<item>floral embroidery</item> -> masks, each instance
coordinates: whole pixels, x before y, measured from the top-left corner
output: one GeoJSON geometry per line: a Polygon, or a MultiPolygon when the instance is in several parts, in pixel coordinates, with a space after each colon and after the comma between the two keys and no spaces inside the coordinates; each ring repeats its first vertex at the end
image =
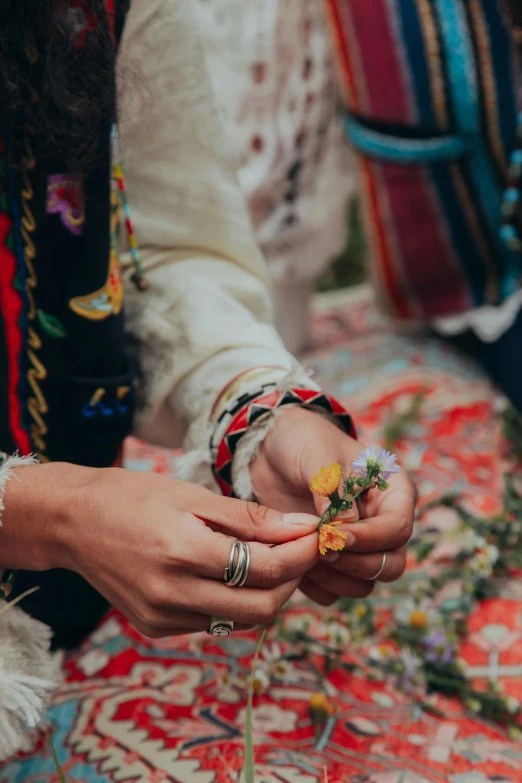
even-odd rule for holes
{"type": "Polygon", "coordinates": [[[82,236],[85,222],[83,187],[82,178],[68,174],[51,175],[48,181],[47,204],[47,214],[58,214],[61,218],[63,225],[72,233],[77,236],[82,236]]]}
{"type": "Polygon", "coordinates": [[[65,328],[59,319],[51,315],[46,313],[39,308],[37,311],[37,319],[42,329],[50,336],[56,339],[62,339],[66,336],[66,332],[65,328]]]}
{"type": "Polygon", "coordinates": [[[114,186],[111,197],[112,212],[111,217],[111,246],[109,267],[107,281],[103,287],[93,293],[71,299],[69,306],[76,314],[89,320],[97,321],[104,320],[113,314],[117,315],[121,312],[123,305],[123,284],[121,268],[118,252],[118,241],[117,230],[119,225],[121,208],[119,196],[114,186]]]}

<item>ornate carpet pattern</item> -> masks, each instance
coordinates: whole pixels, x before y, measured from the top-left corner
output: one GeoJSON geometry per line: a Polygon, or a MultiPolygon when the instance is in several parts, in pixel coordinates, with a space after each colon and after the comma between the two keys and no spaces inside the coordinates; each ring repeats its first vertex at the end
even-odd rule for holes
{"type": "MultiPolygon", "coordinates": [[[[255,645],[253,633],[217,641],[205,636],[153,642],[140,637],[117,612],[111,614],[86,645],[65,662],[65,681],[49,714],[56,747],[69,783],[232,783],[240,780],[243,756],[246,697],[236,678],[249,672],[255,645]]],[[[406,409],[419,389],[427,390],[420,417],[399,447],[400,459],[418,478],[422,504],[448,491],[459,490],[475,510],[488,513],[500,507],[502,481],[499,427],[494,394],[477,369],[438,343],[398,334],[376,312],[369,294],[364,288],[355,293],[328,295],[318,300],[314,322],[314,344],[306,360],[330,391],[350,404],[363,440],[376,440],[391,417],[406,409]]],[[[258,783],[322,783],[327,767],[329,783],[520,783],[522,779],[522,744],[510,741],[504,731],[469,714],[457,702],[437,696],[436,704],[447,716],[443,719],[412,709],[408,699],[383,682],[366,680],[361,674],[342,669],[329,676],[329,689],[338,714],[329,742],[318,750],[307,706],[317,684],[307,665],[296,661],[255,700],[254,721],[258,783]]],[[[469,637],[459,653],[477,682],[498,678],[510,695],[522,700],[522,582],[513,580],[504,586],[501,597],[483,602],[471,619],[469,637]]],[[[43,737],[37,735],[35,752],[0,769],[0,783],[52,783],[59,780],[43,737]]],[[[131,441],[127,450],[127,467],[174,474],[174,456],[131,441]]],[[[374,600],[387,622],[393,622],[391,609],[418,574],[413,569],[398,586],[381,590],[374,600]]],[[[323,611],[298,601],[284,620],[293,627],[306,620],[312,634],[321,634],[323,611]]],[[[452,512],[441,508],[432,510],[422,523],[445,533],[456,523],[452,512]]],[[[265,656],[279,654],[268,646],[265,656]]]]}

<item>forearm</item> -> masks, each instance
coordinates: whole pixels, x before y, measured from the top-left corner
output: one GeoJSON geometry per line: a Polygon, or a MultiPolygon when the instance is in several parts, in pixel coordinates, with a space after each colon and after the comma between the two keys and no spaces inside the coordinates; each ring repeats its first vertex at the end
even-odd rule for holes
{"type": "Polygon", "coordinates": [[[39,571],[68,566],[71,561],[72,525],[75,508],[80,501],[80,495],[90,470],[62,463],[40,465],[28,463],[10,467],[10,476],[4,487],[0,532],[0,569],[39,571]]]}

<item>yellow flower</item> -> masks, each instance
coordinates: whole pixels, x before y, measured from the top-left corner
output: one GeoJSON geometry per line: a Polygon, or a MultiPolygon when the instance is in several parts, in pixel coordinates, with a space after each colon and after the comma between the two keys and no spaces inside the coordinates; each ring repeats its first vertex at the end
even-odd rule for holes
{"type": "Polygon", "coordinates": [[[328,550],[339,551],[344,549],[347,534],[336,529],[337,526],[342,524],[342,520],[336,520],[329,524],[324,524],[319,530],[319,550],[322,556],[326,554],[328,550]]]}
{"type": "Polygon", "coordinates": [[[428,617],[425,611],[418,609],[412,612],[409,619],[409,623],[413,628],[420,629],[427,627],[428,623],[428,617]]]}
{"type": "Polygon", "coordinates": [[[316,693],[311,696],[309,703],[309,708],[312,713],[322,713],[326,715],[330,715],[334,714],[335,710],[334,706],[326,696],[322,693],[316,693]]]}
{"type": "Polygon", "coordinates": [[[329,468],[321,467],[320,472],[312,478],[310,488],[313,493],[325,498],[329,497],[338,491],[341,480],[341,466],[337,463],[332,463],[329,468]]]}

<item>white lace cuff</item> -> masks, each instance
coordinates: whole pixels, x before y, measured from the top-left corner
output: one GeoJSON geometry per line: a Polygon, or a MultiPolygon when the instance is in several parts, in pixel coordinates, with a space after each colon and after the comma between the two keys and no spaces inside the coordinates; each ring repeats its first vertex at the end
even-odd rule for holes
{"type": "Polygon", "coordinates": [[[31,455],[26,457],[22,457],[17,454],[10,456],[6,455],[2,452],[0,452],[0,527],[1,525],[1,519],[4,508],[4,497],[6,486],[13,475],[13,469],[22,465],[32,465],[37,464],[37,460],[31,455]]]}

